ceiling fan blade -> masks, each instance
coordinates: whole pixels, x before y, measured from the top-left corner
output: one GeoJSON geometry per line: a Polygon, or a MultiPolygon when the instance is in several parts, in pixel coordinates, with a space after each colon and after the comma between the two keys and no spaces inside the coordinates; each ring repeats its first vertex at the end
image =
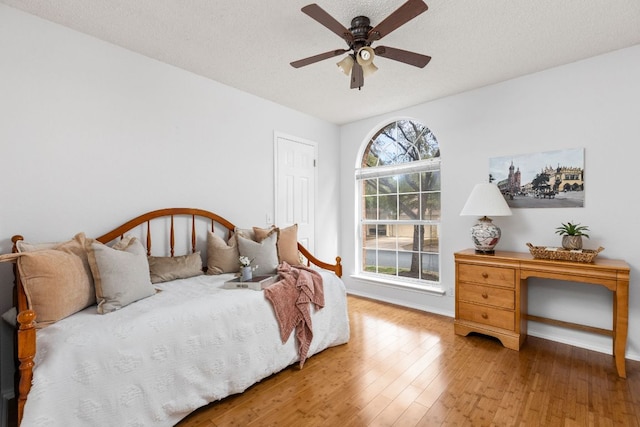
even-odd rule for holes
{"type": "Polygon", "coordinates": [[[336,34],[350,45],[353,41],[353,36],[350,31],[334,18],[316,4],[311,4],[301,8],[302,12],[306,14],[336,34]]]}
{"type": "Polygon", "coordinates": [[[340,55],[349,51],[350,50],[344,49],[339,49],[330,51],[292,62],[289,64],[295,68],[299,68],[308,65],[333,57],[340,55]]]}
{"type": "Polygon", "coordinates": [[[401,6],[368,32],[367,42],[371,42],[382,38],[428,9],[428,7],[423,0],[409,0],[401,6]]]}
{"type": "Polygon", "coordinates": [[[364,84],[364,75],[362,66],[358,62],[354,62],[351,73],[351,83],[350,88],[352,89],[356,88],[360,89],[364,84]]]}
{"type": "Polygon", "coordinates": [[[377,46],[374,50],[376,55],[401,62],[421,68],[425,67],[431,59],[431,57],[413,52],[400,49],[383,46],[377,46]]]}

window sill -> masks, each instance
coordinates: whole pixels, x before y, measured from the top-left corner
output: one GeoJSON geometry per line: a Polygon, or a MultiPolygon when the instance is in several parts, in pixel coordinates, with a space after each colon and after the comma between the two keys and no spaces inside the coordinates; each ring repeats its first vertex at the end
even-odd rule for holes
{"type": "Polygon", "coordinates": [[[424,294],[428,294],[440,296],[445,296],[446,292],[442,287],[435,285],[420,285],[401,281],[385,279],[374,276],[371,276],[363,274],[354,274],[349,277],[362,281],[372,282],[378,285],[421,293],[424,294]]]}

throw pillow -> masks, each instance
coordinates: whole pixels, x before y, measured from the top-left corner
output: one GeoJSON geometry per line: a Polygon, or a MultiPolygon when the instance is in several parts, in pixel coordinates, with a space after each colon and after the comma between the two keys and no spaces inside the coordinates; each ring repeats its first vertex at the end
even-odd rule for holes
{"type": "MultiPolygon", "coordinates": [[[[255,232],[251,229],[244,229],[236,227],[234,231],[235,233],[235,237],[240,236],[246,239],[248,239],[256,241],[258,240],[255,235],[255,232]]],[[[265,235],[263,238],[266,237],[265,235]]]]}
{"type": "Polygon", "coordinates": [[[20,240],[16,243],[16,247],[19,252],[31,252],[39,250],[50,249],[54,249],[56,246],[61,244],[63,242],[57,242],[35,243],[25,242],[24,240],[20,240]]]}
{"type": "Polygon", "coordinates": [[[88,254],[89,248],[94,239],[87,238],[84,233],[78,233],[71,240],[56,245],[53,249],[58,250],[78,256],[82,261],[84,270],[89,280],[89,288],[86,289],[87,304],[85,307],[96,303],[94,282],[88,259],[88,254]]]}
{"type": "Polygon", "coordinates": [[[239,272],[239,253],[237,245],[237,240],[232,232],[227,243],[222,238],[208,230],[207,241],[207,275],[215,275],[225,273],[239,272]]]}
{"type": "Polygon", "coordinates": [[[17,258],[18,268],[24,285],[29,307],[36,312],[36,327],[43,327],[96,303],[93,278],[89,266],[87,252],[87,247],[92,241],[82,233],[78,233],[70,241],[51,243],[30,243],[22,241],[15,242],[19,253],[11,255],[13,259],[17,258]]]}
{"type": "Polygon", "coordinates": [[[256,227],[252,228],[256,237],[256,241],[260,242],[264,238],[275,229],[278,234],[277,246],[279,262],[283,262],[284,261],[291,265],[298,265],[301,263],[298,249],[298,241],[297,237],[298,227],[297,223],[285,228],[279,228],[263,229],[256,227]]]}
{"type": "Polygon", "coordinates": [[[277,269],[278,263],[277,249],[276,245],[277,239],[277,233],[273,233],[260,242],[256,242],[250,239],[245,238],[237,234],[238,247],[240,256],[245,256],[252,260],[251,265],[254,269],[254,275],[258,275],[275,274],[277,269]]]}
{"type": "Polygon", "coordinates": [[[112,248],[106,245],[95,242],[90,245],[89,260],[95,283],[96,291],[96,298],[98,302],[98,313],[105,314],[122,308],[131,303],[155,294],[155,290],[150,280],[149,265],[145,248],[136,238],[122,240],[112,248]]]}
{"type": "Polygon", "coordinates": [[[203,274],[202,267],[202,260],[199,251],[188,255],[169,257],[158,257],[152,256],[148,257],[150,276],[152,283],[157,283],[192,277],[203,274]]]}
{"type": "Polygon", "coordinates": [[[91,292],[91,284],[86,272],[82,258],[72,253],[54,249],[43,249],[37,251],[3,255],[0,260],[5,261],[17,259],[17,265],[30,309],[34,310],[36,314],[36,327],[40,328],[56,322],[81,310],[92,304],[93,292],[91,292]]]}
{"type": "Polygon", "coordinates": [[[279,229],[274,226],[269,227],[271,228],[265,229],[258,227],[253,227],[252,230],[252,234],[253,238],[256,242],[260,242],[266,238],[273,233],[278,233],[279,229]]]}
{"type": "Polygon", "coordinates": [[[91,295],[91,303],[88,305],[95,303],[95,295],[93,279],[88,261],[88,254],[89,246],[94,239],[87,238],[83,232],[77,234],[70,240],[62,242],[38,243],[32,243],[21,240],[15,243],[19,253],[28,252],[32,252],[49,249],[54,249],[73,254],[78,256],[82,259],[85,269],[90,281],[91,287],[89,291],[91,295]]]}

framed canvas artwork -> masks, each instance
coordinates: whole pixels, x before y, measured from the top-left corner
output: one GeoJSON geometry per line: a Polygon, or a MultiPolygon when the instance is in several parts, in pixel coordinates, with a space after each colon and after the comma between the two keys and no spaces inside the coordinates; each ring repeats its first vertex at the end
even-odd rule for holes
{"type": "Polygon", "coordinates": [[[489,163],[489,181],[498,185],[508,204],[512,208],[553,208],[584,207],[584,148],[578,148],[490,158],[489,163]]]}

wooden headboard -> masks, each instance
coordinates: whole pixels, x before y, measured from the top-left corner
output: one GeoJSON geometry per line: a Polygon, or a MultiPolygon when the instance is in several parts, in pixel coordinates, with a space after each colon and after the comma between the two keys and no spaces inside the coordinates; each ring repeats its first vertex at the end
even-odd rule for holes
{"type": "MultiPolygon", "coordinates": [[[[160,234],[160,247],[168,249],[168,256],[174,256],[177,247],[184,251],[184,243],[187,242],[187,251],[196,252],[197,246],[206,240],[206,233],[202,224],[206,224],[206,231],[218,232],[227,234],[235,229],[235,225],[226,219],[214,213],[205,210],[192,208],[168,208],[148,212],[130,220],[97,238],[96,240],[106,244],[133,231],[144,234],[140,239],[146,245],[147,255],[152,255],[152,243],[156,242],[155,234],[160,234]],[[159,221],[160,227],[151,226],[159,221]],[[175,226],[180,220],[180,227],[175,226]],[[188,235],[184,238],[184,230],[188,235]]],[[[18,268],[14,265],[15,282],[14,297],[14,303],[18,311],[17,318],[18,327],[17,332],[16,347],[17,357],[19,364],[19,378],[16,384],[16,390],[18,409],[18,422],[22,419],[23,410],[31,385],[32,373],[36,351],[36,334],[35,323],[36,313],[28,307],[27,299],[19,277],[18,268]]],[[[321,261],[311,254],[305,247],[298,243],[298,249],[305,259],[307,267],[313,265],[334,272],[339,278],[342,274],[341,258],[336,256],[336,263],[332,264],[321,261]]],[[[23,236],[15,235],[12,239],[14,252],[17,252],[17,242],[23,240],[23,236]]]]}
{"type": "MultiPolygon", "coordinates": [[[[205,210],[190,208],[167,208],[146,213],[135,218],[96,239],[103,243],[107,243],[117,238],[122,236],[129,231],[145,223],[147,224],[146,242],[147,254],[151,256],[152,244],[151,221],[160,218],[170,218],[169,240],[170,256],[174,256],[175,246],[175,237],[174,218],[178,216],[183,216],[190,217],[191,223],[190,238],[191,236],[191,248],[192,252],[196,251],[197,236],[196,221],[199,218],[205,218],[210,220],[212,233],[216,231],[216,225],[223,227],[229,231],[233,231],[237,227],[226,219],[214,213],[205,210]]],[[[341,257],[336,257],[336,263],[332,264],[324,262],[318,259],[307,250],[302,244],[298,243],[298,249],[302,254],[306,260],[307,266],[314,265],[327,270],[332,271],[340,278],[342,275],[341,257]]]]}

